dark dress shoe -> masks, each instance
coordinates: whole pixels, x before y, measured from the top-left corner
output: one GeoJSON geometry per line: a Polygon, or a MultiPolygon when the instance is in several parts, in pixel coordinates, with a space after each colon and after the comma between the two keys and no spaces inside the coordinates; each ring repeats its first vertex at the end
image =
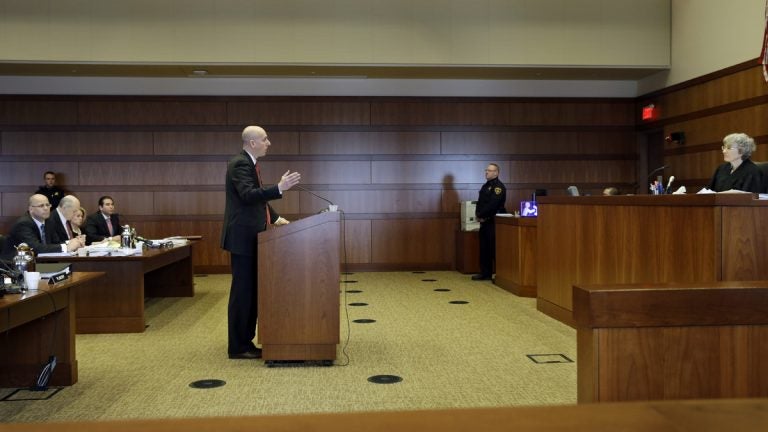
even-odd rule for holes
{"type": "Polygon", "coordinates": [[[229,359],[262,359],[262,350],[257,348],[254,350],[245,352],[237,354],[229,354],[229,359]]]}
{"type": "Polygon", "coordinates": [[[475,274],[477,275],[474,275],[470,278],[474,281],[478,281],[491,280],[492,278],[491,276],[487,276],[479,274],[475,274]]]}

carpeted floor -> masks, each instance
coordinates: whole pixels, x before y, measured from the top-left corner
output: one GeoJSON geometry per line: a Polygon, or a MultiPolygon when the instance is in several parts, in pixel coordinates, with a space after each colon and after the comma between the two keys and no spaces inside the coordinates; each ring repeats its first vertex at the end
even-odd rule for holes
{"type": "MultiPolygon", "coordinates": [[[[576,403],[576,362],[552,363],[561,356],[536,357],[544,363],[536,363],[527,355],[560,354],[575,362],[576,331],[536,311],[535,300],[517,297],[487,282],[471,282],[468,276],[453,272],[387,272],[383,273],[358,273],[342,277],[357,283],[342,283],[342,288],[363,292],[342,294],[342,305],[362,301],[369,306],[342,307],[341,341],[337,365],[348,362],[342,351],[349,333],[348,366],[268,368],[259,360],[228,360],[226,353],[226,309],[230,275],[196,276],[196,296],[190,299],[149,299],[146,303],[148,329],[143,334],[77,335],[79,382],[56,393],[49,400],[0,402],[0,422],[22,422],[274,414],[564,404],[576,403]],[[212,389],[193,389],[188,384],[201,379],[221,379],[227,385],[212,389]],[[367,381],[372,375],[398,375],[403,381],[393,384],[375,384],[367,381]],[[347,310],[350,320],[365,318],[377,320],[368,324],[347,324],[347,310]],[[468,304],[449,304],[458,299],[468,304]]],[[[0,389],[1,399],[15,389],[0,389]]]]}

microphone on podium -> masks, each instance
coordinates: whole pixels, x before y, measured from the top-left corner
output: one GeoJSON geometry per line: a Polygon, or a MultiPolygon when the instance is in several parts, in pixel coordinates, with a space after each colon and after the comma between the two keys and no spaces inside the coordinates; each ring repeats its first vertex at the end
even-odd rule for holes
{"type": "MultiPolygon", "coordinates": [[[[296,188],[304,191],[315,197],[320,199],[326,202],[331,206],[336,206],[333,202],[301,186],[297,184],[297,185],[292,186],[296,188]]],[[[331,208],[323,210],[323,211],[327,211],[331,208]]]]}
{"type": "Polygon", "coordinates": [[[666,192],[667,194],[671,194],[672,193],[671,189],[671,185],[675,179],[675,175],[671,175],[668,180],[668,182],[666,188],[666,192]]]}
{"type": "Polygon", "coordinates": [[[653,170],[648,174],[647,178],[649,179],[655,174],[659,172],[668,168],[669,168],[669,165],[664,165],[653,170]]]}

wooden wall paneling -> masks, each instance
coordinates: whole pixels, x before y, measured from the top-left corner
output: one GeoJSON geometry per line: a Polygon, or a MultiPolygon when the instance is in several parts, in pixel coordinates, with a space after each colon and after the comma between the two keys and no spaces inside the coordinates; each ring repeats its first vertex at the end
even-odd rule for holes
{"type": "Polygon", "coordinates": [[[254,102],[246,101],[231,101],[227,103],[227,124],[242,127],[250,125],[259,125],[263,126],[274,125],[297,125],[301,124],[301,116],[299,110],[296,109],[297,102],[277,101],[267,101],[254,102]]]}
{"type": "Polygon", "coordinates": [[[170,216],[175,215],[181,216],[188,215],[223,215],[225,205],[225,192],[223,191],[184,191],[162,192],[158,191],[153,193],[154,210],[154,214],[159,215],[166,215],[170,216]]]}
{"type": "MultiPolygon", "coordinates": [[[[368,190],[346,191],[318,191],[314,193],[329,199],[347,214],[360,213],[386,214],[395,213],[409,214],[414,213],[438,213],[442,211],[441,198],[441,190],[436,189],[404,190],[368,190]]],[[[314,213],[328,207],[327,203],[305,192],[298,191],[301,196],[300,208],[302,214],[314,213]]]]}
{"type": "MultiPolygon", "coordinates": [[[[112,196],[117,213],[121,215],[121,223],[130,223],[130,215],[151,215],[158,214],[153,203],[153,193],[150,191],[119,191],[113,190],[91,191],[82,191],[75,189],[69,191],[80,200],[81,204],[89,214],[98,211],[98,201],[101,196],[112,196]]],[[[182,212],[178,215],[184,215],[182,212]]]]}
{"type": "MultiPolygon", "coordinates": [[[[702,186],[706,186],[713,175],[717,167],[723,163],[722,151],[710,151],[669,156],[665,156],[665,163],[670,166],[668,174],[674,174],[678,183],[693,183],[702,186]]],[[[694,190],[688,190],[688,193],[696,193],[698,189],[694,190]]]]}
{"type": "Polygon", "coordinates": [[[635,126],[635,109],[633,100],[625,99],[606,101],[559,99],[553,99],[548,101],[535,100],[529,101],[517,101],[510,104],[510,125],[543,126],[585,126],[590,125],[603,126],[607,125],[620,126],[635,126]]]}
{"type": "Polygon", "coordinates": [[[348,220],[345,218],[342,222],[342,229],[344,234],[344,238],[342,244],[343,249],[340,252],[340,257],[342,264],[347,263],[352,264],[371,263],[372,258],[371,256],[372,248],[371,242],[372,220],[348,220]]]}
{"type": "MultiPolygon", "coordinates": [[[[760,67],[755,66],[746,70],[738,71],[733,74],[711,80],[656,97],[656,104],[660,106],[662,118],[669,118],[718,107],[725,105],[768,94],[760,67]]],[[[641,102],[642,106],[648,102],[641,102]]]]}
{"type": "Polygon", "coordinates": [[[94,131],[84,132],[3,132],[3,155],[39,155],[43,156],[56,155],[88,155],[152,155],[152,134],[148,132],[116,132],[94,131]]]}
{"type": "Polygon", "coordinates": [[[84,99],[78,102],[78,124],[83,125],[225,125],[227,112],[225,102],[212,101],[175,99],[161,100],[156,100],[149,98],[143,98],[138,100],[117,98],[100,99],[84,99]]]}
{"type": "Polygon", "coordinates": [[[319,100],[286,101],[270,100],[263,100],[258,102],[234,101],[228,103],[228,113],[227,124],[240,126],[253,125],[267,126],[276,125],[366,125],[370,124],[369,102],[319,100]]]}
{"type": "Polygon", "coordinates": [[[618,183],[633,183],[635,178],[636,160],[615,160],[611,161],[599,160],[589,161],[567,160],[565,161],[511,161],[510,166],[510,183],[561,183],[565,184],[592,183],[611,185],[618,183]]]}
{"type": "Polygon", "coordinates": [[[379,101],[373,100],[370,105],[370,123],[374,126],[399,125],[403,126],[424,125],[435,125],[440,124],[439,103],[420,101],[379,101]]]}
{"type": "Polygon", "coordinates": [[[477,190],[476,190],[445,188],[442,191],[442,206],[441,211],[444,213],[460,213],[460,203],[464,201],[470,201],[477,200],[478,197],[479,185],[477,190]]]}
{"type": "Polygon", "coordinates": [[[607,132],[582,132],[578,131],[566,132],[545,131],[535,132],[475,132],[442,132],[442,154],[508,154],[515,155],[524,154],[569,155],[573,157],[582,157],[586,154],[636,154],[636,135],[633,131],[607,132]]]}
{"type": "MultiPolygon", "coordinates": [[[[275,159],[267,159],[261,166],[261,173],[263,181],[267,184],[276,184],[287,170],[296,171],[301,174],[301,183],[305,186],[315,184],[371,184],[371,163],[367,161],[304,161],[300,160],[290,161],[275,159]]],[[[219,182],[223,183],[224,173],[222,172],[219,182]]]]}
{"type": "Polygon", "coordinates": [[[452,269],[455,250],[453,238],[459,222],[453,219],[387,219],[387,220],[372,220],[372,259],[373,263],[396,264],[404,268],[411,266],[445,266],[452,269]]]}
{"type": "Polygon", "coordinates": [[[57,173],[57,182],[61,185],[78,185],[78,162],[58,162],[54,161],[48,162],[32,162],[20,161],[18,162],[0,162],[0,185],[5,186],[19,186],[24,187],[28,190],[30,195],[35,192],[38,187],[44,183],[43,176],[44,172],[49,171],[53,171],[57,173]],[[59,175],[63,178],[59,181],[59,175]]]}
{"type": "Polygon", "coordinates": [[[336,132],[302,132],[300,135],[300,154],[305,155],[354,155],[361,154],[365,155],[373,153],[373,145],[371,141],[371,133],[362,131],[350,132],[336,132]]]}
{"type": "Polygon", "coordinates": [[[78,119],[77,114],[77,103],[72,100],[41,99],[37,100],[25,100],[12,97],[0,99],[0,125],[61,125],[76,124],[78,119]]]}
{"type": "MultiPolygon", "coordinates": [[[[490,161],[372,161],[372,184],[414,184],[435,183],[447,185],[455,183],[470,183],[485,182],[484,170],[490,161]]],[[[500,166],[500,177],[505,184],[509,178],[509,162],[503,161],[493,161],[500,166]]]]}
{"type": "Polygon", "coordinates": [[[441,154],[440,148],[441,142],[440,133],[436,131],[398,131],[396,132],[372,132],[370,137],[373,154],[394,154],[401,155],[424,154],[441,154]]]}
{"type": "Polygon", "coordinates": [[[504,102],[465,102],[457,101],[455,102],[443,102],[438,105],[438,124],[447,125],[470,126],[486,126],[505,125],[509,124],[510,112],[509,104],[504,102]]]}
{"type": "Polygon", "coordinates": [[[440,154],[440,132],[389,132],[385,131],[377,132],[342,132],[302,132],[300,137],[301,145],[301,154],[314,155],[348,155],[361,154],[365,155],[382,154],[440,154]]]}
{"type": "MultiPolygon", "coordinates": [[[[242,148],[241,131],[223,132],[208,132],[204,131],[186,132],[162,132],[158,131],[153,133],[154,139],[154,153],[160,155],[236,155],[242,148]]],[[[267,131],[271,144],[268,153],[272,155],[287,155],[298,154],[298,132],[275,132],[267,131]]]]}
{"type": "Polygon", "coordinates": [[[35,191],[34,189],[28,192],[2,192],[2,216],[13,218],[14,220],[22,215],[28,210],[29,198],[35,191]]]}
{"type": "Polygon", "coordinates": [[[306,102],[301,104],[299,108],[301,113],[301,124],[314,125],[370,125],[370,108],[368,102],[338,101],[320,101],[318,102],[306,102]]]}
{"type": "Polygon", "coordinates": [[[235,154],[241,147],[241,132],[195,131],[156,131],[152,133],[154,146],[153,150],[154,154],[161,155],[224,155],[235,154]]]}
{"type": "Polygon", "coordinates": [[[79,184],[86,186],[117,185],[223,185],[226,171],[226,162],[142,162],[120,163],[80,162],[80,169],[79,184]]]}
{"type": "MultiPolygon", "coordinates": [[[[688,121],[666,125],[664,129],[667,135],[672,132],[683,131],[686,135],[686,145],[690,146],[708,143],[721,143],[723,137],[734,132],[743,132],[753,136],[768,135],[768,123],[766,119],[768,115],[768,104],[764,104],[693,119],[688,121]]],[[[675,146],[668,144],[667,148],[675,146]]]]}
{"type": "Polygon", "coordinates": [[[723,264],[723,280],[768,280],[768,256],[768,245],[763,240],[768,229],[768,221],[764,219],[765,212],[758,207],[724,207],[723,211],[722,224],[723,238],[730,239],[723,244],[722,258],[723,264]]]}

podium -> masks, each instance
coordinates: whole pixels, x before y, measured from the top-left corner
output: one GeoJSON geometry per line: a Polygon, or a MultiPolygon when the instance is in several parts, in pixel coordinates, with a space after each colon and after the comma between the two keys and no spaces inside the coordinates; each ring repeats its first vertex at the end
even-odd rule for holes
{"type": "Polygon", "coordinates": [[[275,361],[320,361],[330,364],[336,357],[336,348],[340,338],[339,316],[340,246],[340,212],[325,212],[259,233],[258,238],[258,341],[262,346],[262,357],[269,367],[275,361]]]}

